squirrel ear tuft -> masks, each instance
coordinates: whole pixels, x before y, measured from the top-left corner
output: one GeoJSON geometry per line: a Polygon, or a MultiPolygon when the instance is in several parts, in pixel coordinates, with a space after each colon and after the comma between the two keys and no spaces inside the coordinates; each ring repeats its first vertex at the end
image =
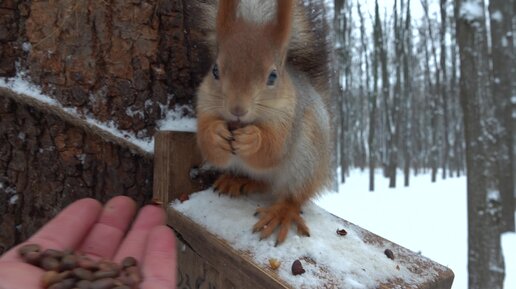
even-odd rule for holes
{"type": "Polygon", "coordinates": [[[280,49],[284,50],[288,44],[290,38],[292,27],[293,18],[295,2],[294,0],[277,0],[277,17],[276,24],[273,34],[276,42],[280,49]]]}
{"type": "Polygon", "coordinates": [[[219,2],[217,18],[217,26],[216,30],[218,39],[222,38],[227,34],[236,18],[238,0],[220,0],[219,2]]]}

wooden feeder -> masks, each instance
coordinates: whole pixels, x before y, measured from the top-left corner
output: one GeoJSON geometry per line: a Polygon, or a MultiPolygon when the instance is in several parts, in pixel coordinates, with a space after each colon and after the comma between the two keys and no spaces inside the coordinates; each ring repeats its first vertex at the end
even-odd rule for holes
{"type": "MultiPolygon", "coordinates": [[[[163,204],[168,214],[168,225],[174,229],[178,238],[178,288],[268,289],[283,288],[299,289],[295,285],[283,278],[273,270],[262,264],[257,263],[252,252],[245,252],[234,247],[225,239],[214,234],[192,219],[187,213],[179,211],[170,206],[170,202],[201,190],[201,185],[191,178],[191,169],[200,165],[202,160],[196,145],[195,134],[187,132],[159,132],[155,139],[154,172],[154,199],[163,204]]],[[[364,237],[364,242],[374,244],[381,244],[396,252],[395,261],[402,266],[410,268],[410,272],[414,278],[407,280],[396,278],[380,282],[371,287],[380,289],[393,288],[436,289],[447,289],[451,288],[454,276],[453,272],[448,268],[365,230],[344,220],[338,219],[364,237]],[[429,278],[428,272],[435,272],[429,278]]],[[[349,276],[333,276],[320,272],[324,279],[324,285],[316,287],[306,286],[300,288],[345,288],[343,281],[349,276]]],[[[329,213],[328,218],[337,218],[329,213]]],[[[385,254],[390,255],[391,251],[385,254]]],[[[207,208],[198,208],[202,210],[207,208]]]]}

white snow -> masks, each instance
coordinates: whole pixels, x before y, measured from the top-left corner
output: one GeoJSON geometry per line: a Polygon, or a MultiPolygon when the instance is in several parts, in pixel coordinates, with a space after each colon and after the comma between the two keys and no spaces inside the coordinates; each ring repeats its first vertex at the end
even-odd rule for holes
{"type": "MultiPolygon", "coordinates": [[[[376,192],[368,192],[368,172],[352,171],[345,184],[341,185],[339,194],[327,194],[316,202],[322,207],[334,214],[356,224],[392,241],[417,252],[452,269],[456,275],[452,289],[467,289],[467,200],[466,177],[439,180],[435,183],[430,183],[430,175],[426,174],[415,177],[411,176],[411,183],[409,188],[402,187],[394,189],[388,189],[388,181],[379,172],[376,176],[376,192]]],[[[502,242],[506,266],[505,289],[511,289],[516,288],[516,233],[505,233],[502,242]]],[[[397,183],[403,185],[403,175],[399,173],[397,183]]]]}
{"type": "Polygon", "coordinates": [[[496,201],[500,202],[501,198],[500,193],[499,191],[492,190],[487,193],[487,201],[496,201]]]}
{"type": "Polygon", "coordinates": [[[25,52],[30,52],[32,48],[32,46],[30,42],[23,42],[22,45],[22,50],[25,52]]]}
{"type": "Polygon", "coordinates": [[[478,2],[474,0],[470,0],[462,3],[460,9],[459,15],[460,17],[469,21],[473,21],[481,18],[484,17],[484,11],[482,5],[478,2]]]}
{"type": "Polygon", "coordinates": [[[16,195],[11,196],[9,200],[9,204],[13,205],[17,203],[19,197],[18,194],[14,194],[16,195]]]}
{"type": "Polygon", "coordinates": [[[503,14],[498,10],[494,12],[491,15],[491,19],[494,21],[498,22],[502,22],[503,20],[503,14]]]}
{"type": "Polygon", "coordinates": [[[17,203],[19,197],[17,192],[15,188],[14,187],[6,186],[6,184],[1,181],[0,182],[0,189],[2,189],[9,199],[9,201],[8,201],[10,205],[13,205],[17,203]]]}
{"type": "MultiPolygon", "coordinates": [[[[430,269],[418,276],[407,268],[422,257],[413,253],[410,262],[402,262],[397,259],[391,260],[385,256],[384,251],[389,245],[364,243],[363,231],[354,225],[336,218],[313,203],[306,205],[303,209],[303,217],[311,231],[311,237],[300,237],[292,229],[284,244],[275,247],[275,234],[269,238],[261,241],[259,234],[253,234],[251,228],[258,220],[253,214],[257,208],[271,204],[273,200],[268,195],[254,195],[234,199],[224,196],[219,196],[210,189],[191,195],[189,200],[182,203],[178,201],[172,203],[172,207],[196,222],[212,233],[225,240],[238,250],[250,254],[253,259],[264,268],[268,268],[268,260],[272,258],[279,260],[283,263],[278,270],[279,276],[297,288],[322,288],[332,280],[337,280],[345,288],[374,288],[382,282],[399,278],[404,280],[409,284],[419,284],[436,276],[437,272],[430,269]],[[306,272],[301,276],[294,276],[291,272],[291,265],[295,259],[301,259],[306,272]],[[336,229],[344,229],[349,233],[345,236],[340,236],[336,234],[336,229]],[[314,263],[307,260],[314,260],[314,263]]],[[[391,247],[397,257],[408,252],[402,249],[395,251],[397,247],[391,247]]]]}
{"type": "Polygon", "coordinates": [[[172,110],[168,110],[166,115],[164,119],[157,122],[157,124],[160,130],[184,131],[189,132],[196,132],[197,128],[196,119],[194,118],[187,118],[181,116],[180,112],[185,109],[190,109],[183,106],[177,106],[172,110]]]}
{"type": "MultiPolygon", "coordinates": [[[[19,94],[25,95],[45,104],[53,106],[74,117],[83,119],[89,124],[116,137],[124,139],[132,143],[148,153],[154,153],[154,137],[144,138],[140,137],[132,132],[118,129],[115,122],[111,121],[107,122],[102,122],[98,120],[91,115],[83,115],[76,110],[78,109],[71,107],[64,107],[54,99],[42,93],[41,88],[28,81],[25,73],[21,72],[16,77],[10,78],[0,78],[0,87],[7,88],[19,94]]],[[[164,119],[157,122],[157,130],[190,131],[196,131],[196,122],[194,118],[189,118],[181,117],[179,113],[175,111],[183,107],[178,107],[173,111],[168,111],[164,119]]],[[[127,108],[126,113],[130,116],[143,115],[143,112],[137,111],[127,108]]]]}

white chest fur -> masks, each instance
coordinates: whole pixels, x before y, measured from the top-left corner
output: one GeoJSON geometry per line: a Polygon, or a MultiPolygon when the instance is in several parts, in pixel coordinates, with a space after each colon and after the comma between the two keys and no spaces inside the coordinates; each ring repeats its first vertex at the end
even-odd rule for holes
{"type": "Polygon", "coordinates": [[[241,0],[238,7],[238,16],[250,22],[261,24],[269,22],[275,18],[277,9],[277,0],[241,0]]]}

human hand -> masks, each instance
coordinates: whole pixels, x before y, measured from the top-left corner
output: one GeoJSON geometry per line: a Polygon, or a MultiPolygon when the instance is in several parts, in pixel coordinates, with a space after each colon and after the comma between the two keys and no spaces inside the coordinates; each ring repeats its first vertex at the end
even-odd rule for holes
{"type": "Polygon", "coordinates": [[[0,257],[0,289],[36,289],[41,288],[41,278],[44,271],[38,267],[25,263],[18,255],[17,249],[21,246],[32,243],[40,245],[44,251],[48,248],[60,250],[72,249],[80,252],[94,259],[107,259],[119,263],[124,257],[131,256],[138,260],[144,280],[139,287],[143,289],[155,289],[176,288],[176,248],[174,235],[170,229],[165,226],[165,212],[160,208],[152,206],[147,206],[141,209],[130,230],[126,232],[136,211],[136,204],[129,197],[119,196],[111,199],[104,207],[97,201],[92,199],[82,199],[71,204],[25,242],[10,250],[0,257]]]}

